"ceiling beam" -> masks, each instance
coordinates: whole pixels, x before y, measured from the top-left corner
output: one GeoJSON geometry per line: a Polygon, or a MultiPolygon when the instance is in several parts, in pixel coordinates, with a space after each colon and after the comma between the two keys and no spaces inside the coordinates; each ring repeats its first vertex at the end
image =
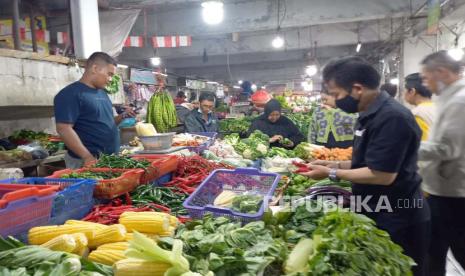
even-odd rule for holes
{"type": "MultiPolygon", "coordinates": [[[[183,34],[195,36],[225,34],[235,32],[243,32],[273,30],[277,29],[278,8],[277,1],[251,0],[249,1],[226,1],[224,6],[225,14],[224,22],[216,26],[209,26],[204,23],[201,17],[201,8],[199,4],[183,6],[175,9],[154,6],[155,12],[148,17],[149,26],[152,26],[154,33],[161,35],[183,34]]],[[[379,0],[334,0],[330,1],[324,0],[288,0],[281,2],[280,15],[282,28],[338,23],[356,22],[360,21],[402,17],[411,15],[410,1],[396,0],[383,1],[379,0]]],[[[424,4],[424,0],[412,0],[412,11],[424,4]]],[[[140,20],[136,27],[134,31],[142,33],[144,20],[140,20]]],[[[187,0],[171,1],[167,0],[163,3],[198,2],[187,0]]]]}

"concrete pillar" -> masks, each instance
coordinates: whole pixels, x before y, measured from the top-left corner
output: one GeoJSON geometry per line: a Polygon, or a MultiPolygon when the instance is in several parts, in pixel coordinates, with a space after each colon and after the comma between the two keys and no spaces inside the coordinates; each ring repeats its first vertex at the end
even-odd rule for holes
{"type": "Polygon", "coordinates": [[[74,0],[70,2],[73,34],[74,48],[77,59],[86,59],[94,52],[101,51],[100,28],[98,10],[98,0],[74,0]]]}
{"type": "Polygon", "coordinates": [[[14,0],[10,3],[12,4],[13,24],[13,30],[14,48],[17,50],[22,50],[21,44],[19,27],[20,23],[19,4],[19,0],[14,0]]]}
{"type": "Polygon", "coordinates": [[[436,36],[417,36],[415,37],[409,37],[404,40],[402,44],[403,50],[403,54],[402,58],[403,62],[403,74],[398,77],[403,78],[408,75],[413,73],[420,72],[421,68],[420,62],[428,55],[436,51],[436,36]]]}
{"type": "Polygon", "coordinates": [[[31,35],[33,52],[37,52],[37,39],[35,29],[34,10],[34,9],[32,2],[29,6],[29,13],[30,23],[31,35]]]}

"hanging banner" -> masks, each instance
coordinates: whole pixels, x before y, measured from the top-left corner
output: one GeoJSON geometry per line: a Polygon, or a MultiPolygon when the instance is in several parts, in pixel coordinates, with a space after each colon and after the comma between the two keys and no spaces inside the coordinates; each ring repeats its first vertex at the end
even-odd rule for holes
{"type": "Polygon", "coordinates": [[[154,85],[157,84],[157,83],[154,72],[153,72],[149,70],[144,70],[135,68],[131,68],[130,75],[130,81],[137,83],[144,84],[150,84],[154,85]]]}
{"type": "Polygon", "coordinates": [[[152,37],[152,46],[155,48],[171,48],[184,47],[191,46],[192,44],[192,37],[190,36],[155,36],[157,37],[152,37]]]}
{"type": "Polygon", "coordinates": [[[429,35],[436,35],[439,30],[439,22],[441,11],[440,1],[438,0],[428,0],[427,6],[428,8],[427,28],[427,32],[425,32],[429,35]]]}

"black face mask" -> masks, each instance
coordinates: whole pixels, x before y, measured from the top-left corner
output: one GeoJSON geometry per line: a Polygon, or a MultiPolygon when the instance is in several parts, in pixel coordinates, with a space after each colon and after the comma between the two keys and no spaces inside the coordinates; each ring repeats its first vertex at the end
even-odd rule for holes
{"type": "Polygon", "coordinates": [[[347,96],[341,99],[335,101],[337,107],[347,113],[357,113],[358,111],[359,100],[356,99],[349,95],[347,95],[347,96]]]}

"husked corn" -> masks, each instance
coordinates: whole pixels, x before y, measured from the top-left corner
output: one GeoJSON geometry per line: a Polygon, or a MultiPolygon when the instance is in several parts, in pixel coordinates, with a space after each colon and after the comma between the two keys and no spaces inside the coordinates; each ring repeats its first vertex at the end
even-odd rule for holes
{"type": "Polygon", "coordinates": [[[163,215],[155,214],[158,212],[124,212],[120,217],[119,222],[124,225],[129,232],[136,231],[146,233],[158,234],[169,231],[170,221],[167,216],[163,215]]]}
{"type": "Polygon", "coordinates": [[[115,225],[111,225],[106,228],[96,231],[93,239],[89,240],[89,247],[91,248],[95,248],[101,245],[108,243],[112,243],[116,242],[123,241],[125,240],[126,230],[125,226],[124,226],[120,224],[113,224],[115,225]]]}
{"type": "Polygon", "coordinates": [[[129,243],[127,242],[116,242],[114,243],[110,243],[104,244],[98,247],[97,250],[119,250],[123,251],[129,248],[129,243]]]}
{"type": "Polygon", "coordinates": [[[41,246],[49,249],[55,251],[61,251],[70,253],[74,251],[76,249],[77,245],[76,241],[75,240],[72,235],[64,234],[63,234],[52,239],[41,245],[41,246]]]}
{"type": "Polygon", "coordinates": [[[124,251],[120,250],[94,250],[96,251],[92,251],[87,258],[91,261],[96,262],[107,265],[112,265],[116,262],[125,259],[124,251]]]}
{"type": "Polygon", "coordinates": [[[105,228],[109,226],[106,225],[92,222],[77,220],[67,220],[65,223],[65,225],[74,225],[87,226],[91,226],[96,230],[100,230],[105,228]]]}
{"type": "Polygon", "coordinates": [[[153,262],[135,259],[124,259],[117,262],[113,265],[115,276],[163,276],[166,271],[172,266],[165,263],[157,262],[153,262]]]}
{"type": "Polygon", "coordinates": [[[88,240],[92,240],[95,234],[95,230],[92,226],[72,225],[62,225],[58,226],[57,225],[53,226],[46,226],[34,227],[30,229],[28,234],[29,244],[34,245],[41,245],[58,236],[65,234],[83,233],[87,238],[88,240]]]}

